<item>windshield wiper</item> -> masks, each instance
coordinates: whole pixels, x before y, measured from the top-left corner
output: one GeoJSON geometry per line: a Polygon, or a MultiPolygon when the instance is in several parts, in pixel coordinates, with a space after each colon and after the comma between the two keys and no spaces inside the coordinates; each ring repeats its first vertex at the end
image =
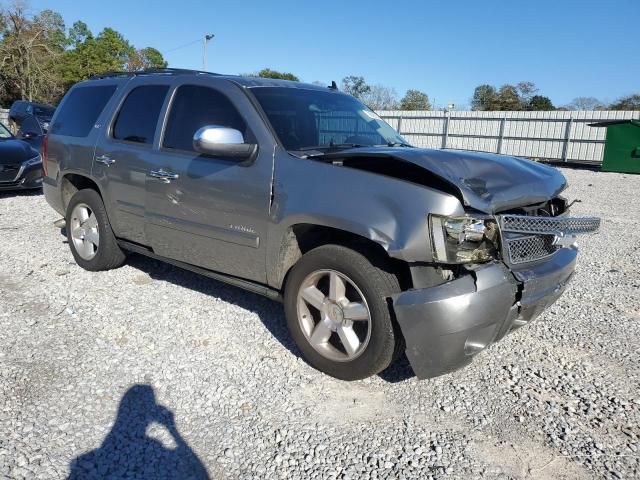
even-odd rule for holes
{"type": "Polygon", "coordinates": [[[386,146],[391,147],[405,147],[414,148],[413,145],[401,142],[388,142],[386,145],[386,146]]]}

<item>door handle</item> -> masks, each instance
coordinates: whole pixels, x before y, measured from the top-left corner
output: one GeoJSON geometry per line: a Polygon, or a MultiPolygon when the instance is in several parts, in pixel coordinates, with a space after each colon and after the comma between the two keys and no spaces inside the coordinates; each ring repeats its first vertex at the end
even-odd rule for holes
{"type": "Polygon", "coordinates": [[[115,163],[115,160],[111,158],[106,155],[103,155],[96,157],[95,160],[98,164],[99,163],[103,164],[107,166],[110,166],[115,163]]]}
{"type": "Polygon", "coordinates": [[[158,170],[153,170],[148,173],[149,177],[157,178],[165,183],[169,183],[173,180],[179,178],[179,175],[175,173],[166,171],[162,169],[158,170]]]}

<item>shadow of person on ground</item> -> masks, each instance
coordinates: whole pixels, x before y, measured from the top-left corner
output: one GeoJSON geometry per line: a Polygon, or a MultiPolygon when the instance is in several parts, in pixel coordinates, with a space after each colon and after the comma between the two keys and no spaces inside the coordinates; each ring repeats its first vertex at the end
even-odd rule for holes
{"type": "Polygon", "coordinates": [[[153,388],[148,385],[134,385],[124,395],[120,403],[115,423],[99,448],[79,456],[71,462],[69,480],[133,478],[143,480],[160,479],[191,479],[195,480],[210,479],[205,467],[177,430],[172,412],[164,406],[157,404],[153,388]],[[162,425],[171,436],[173,445],[169,448],[159,440],[148,436],[147,429],[154,423],[162,425]]]}

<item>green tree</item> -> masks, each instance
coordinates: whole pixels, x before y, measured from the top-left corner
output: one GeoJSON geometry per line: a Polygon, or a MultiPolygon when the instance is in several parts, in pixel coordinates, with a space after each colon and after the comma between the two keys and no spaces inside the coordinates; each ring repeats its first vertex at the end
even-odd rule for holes
{"type": "Polygon", "coordinates": [[[489,111],[497,109],[498,99],[498,94],[494,86],[486,84],[482,84],[475,88],[471,103],[472,110],[479,111],[489,111]]]}
{"type": "Polygon", "coordinates": [[[127,61],[127,70],[132,71],[136,71],[148,69],[153,69],[166,68],[167,64],[162,55],[157,49],[151,47],[147,47],[142,49],[135,49],[130,55],[127,61]]]}
{"type": "Polygon", "coordinates": [[[431,106],[429,98],[427,94],[418,90],[412,89],[406,91],[405,96],[401,99],[399,108],[402,110],[431,110],[431,106]]]}
{"type": "Polygon", "coordinates": [[[371,87],[365,81],[364,77],[360,76],[348,76],[342,79],[342,90],[358,99],[362,99],[364,95],[365,95],[371,91],[371,87]]]}
{"type": "Polygon", "coordinates": [[[535,95],[529,100],[528,107],[529,110],[538,111],[547,111],[556,110],[552,102],[548,97],[539,95],[535,95]]]}
{"type": "Polygon", "coordinates": [[[622,97],[609,106],[611,110],[640,110],[640,94],[633,94],[623,97],[622,97]]]}
{"type": "Polygon", "coordinates": [[[76,22],[70,30],[70,36],[74,48],[65,51],[58,65],[58,70],[64,83],[67,87],[74,83],[88,78],[93,75],[101,74],[110,71],[121,71],[125,69],[131,56],[135,54],[135,49],[124,38],[120,33],[108,27],[94,37],[83,22],[76,22]]]}
{"type": "Polygon", "coordinates": [[[498,104],[496,110],[507,111],[514,111],[523,110],[523,103],[520,97],[517,87],[509,84],[504,84],[498,91],[498,104]]]}
{"type": "Polygon", "coordinates": [[[135,71],[150,68],[165,68],[167,64],[162,55],[157,49],[150,47],[136,49],[125,39],[123,35],[111,28],[106,28],[95,37],[83,22],[76,22],[69,31],[69,41],[72,47],[64,53],[58,66],[58,71],[65,86],[69,86],[77,82],[88,78],[93,75],[101,74],[110,71],[135,71]]]}
{"type": "Polygon", "coordinates": [[[269,68],[265,68],[257,72],[246,74],[241,74],[241,76],[267,78],[286,80],[295,81],[300,81],[298,77],[292,73],[284,72],[280,72],[269,68]]]}

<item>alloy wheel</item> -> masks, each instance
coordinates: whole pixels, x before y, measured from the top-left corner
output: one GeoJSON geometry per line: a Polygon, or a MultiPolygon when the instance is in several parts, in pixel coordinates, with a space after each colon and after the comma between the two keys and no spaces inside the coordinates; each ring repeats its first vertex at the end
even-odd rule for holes
{"type": "Polygon", "coordinates": [[[326,358],[340,362],[350,361],[358,357],[366,348],[371,336],[371,314],[365,298],[358,286],[344,274],[335,270],[328,269],[313,272],[307,276],[300,286],[297,298],[297,311],[299,324],[307,340],[314,349],[326,358]]]}
{"type": "Polygon", "coordinates": [[[83,203],[80,203],[73,209],[70,221],[71,237],[76,251],[81,258],[85,260],[91,260],[97,253],[99,245],[99,232],[97,219],[94,213],[89,206],[83,203]]]}

